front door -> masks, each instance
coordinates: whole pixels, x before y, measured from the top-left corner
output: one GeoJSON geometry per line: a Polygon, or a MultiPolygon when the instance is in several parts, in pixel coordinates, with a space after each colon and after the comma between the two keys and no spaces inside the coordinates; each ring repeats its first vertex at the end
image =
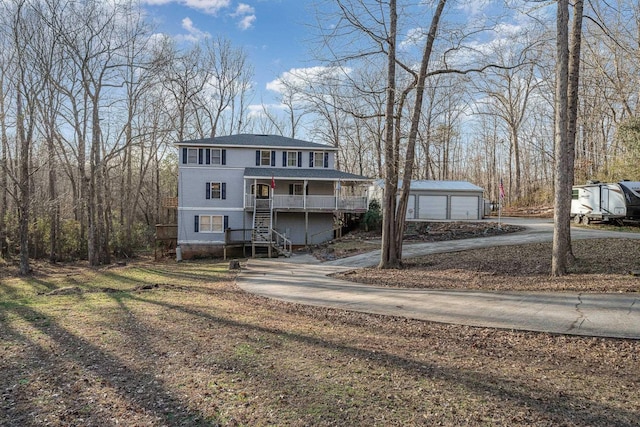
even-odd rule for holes
{"type": "Polygon", "coordinates": [[[256,199],[269,199],[270,193],[270,189],[269,185],[265,184],[257,184],[256,186],[252,185],[251,189],[251,193],[254,195],[256,199]],[[256,188],[257,186],[257,190],[256,192],[256,188]]]}

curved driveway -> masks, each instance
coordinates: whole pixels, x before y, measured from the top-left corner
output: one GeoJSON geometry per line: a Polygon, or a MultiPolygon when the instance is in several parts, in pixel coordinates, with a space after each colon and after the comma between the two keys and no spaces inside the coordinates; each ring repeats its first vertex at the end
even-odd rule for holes
{"type": "MultiPolygon", "coordinates": [[[[250,259],[236,281],[246,291],[272,298],[298,303],[456,324],[580,335],[640,339],[640,294],[493,292],[407,289],[369,286],[334,279],[326,276],[331,273],[361,267],[376,265],[379,259],[379,249],[365,254],[323,263],[308,255],[301,255],[286,259],[250,259]]],[[[507,218],[503,222],[526,226],[526,231],[493,237],[441,242],[405,244],[402,252],[406,258],[433,253],[455,251],[492,246],[548,241],[552,239],[552,221],[507,218]]],[[[572,239],[597,238],[629,238],[640,239],[640,233],[621,233],[579,228],[572,228],[572,239]]]]}

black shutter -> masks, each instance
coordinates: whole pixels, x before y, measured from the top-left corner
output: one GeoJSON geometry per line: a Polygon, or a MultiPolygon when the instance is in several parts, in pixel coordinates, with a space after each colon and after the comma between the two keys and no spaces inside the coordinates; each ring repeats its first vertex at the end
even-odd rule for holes
{"type": "Polygon", "coordinates": [[[208,181],[206,184],[206,199],[210,199],[211,191],[210,184],[208,181]]]}
{"type": "Polygon", "coordinates": [[[224,182],[222,183],[221,184],[221,197],[222,199],[226,199],[226,183],[224,182]]]}
{"type": "Polygon", "coordinates": [[[198,164],[203,164],[203,149],[199,148],[201,149],[198,149],[198,164]]]}
{"type": "Polygon", "coordinates": [[[256,166],[260,166],[260,150],[256,150],[256,166]]]}
{"type": "Polygon", "coordinates": [[[329,166],[329,154],[330,153],[326,152],[324,154],[324,168],[328,168],[329,166]]]}
{"type": "Polygon", "coordinates": [[[199,232],[199,215],[195,215],[194,228],[194,230],[195,232],[199,232]]]}
{"type": "Polygon", "coordinates": [[[206,164],[210,164],[211,163],[210,158],[211,160],[211,151],[210,149],[206,149],[205,152],[205,162],[206,164]]]}
{"type": "Polygon", "coordinates": [[[289,195],[293,195],[294,193],[294,184],[289,184],[289,195]]]}
{"type": "Polygon", "coordinates": [[[302,153],[300,150],[298,153],[298,159],[297,164],[298,162],[298,167],[302,167],[302,153]]]}
{"type": "Polygon", "coordinates": [[[222,149],[221,157],[221,161],[222,165],[226,165],[226,149],[222,149]]]}
{"type": "Polygon", "coordinates": [[[287,167],[287,152],[285,151],[283,151],[282,160],[282,165],[283,167],[287,167]]]}
{"type": "Polygon", "coordinates": [[[274,167],[276,166],[276,153],[275,151],[271,151],[271,166],[274,167]]]}
{"type": "Polygon", "coordinates": [[[186,147],[182,149],[182,163],[185,164],[187,163],[188,150],[186,147]]]}
{"type": "Polygon", "coordinates": [[[229,227],[229,216],[227,215],[225,215],[223,220],[224,222],[223,230],[227,230],[229,227]]]}
{"type": "Polygon", "coordinates": [[[311,152],[309,154],[309,167],[313,167],[314,154],[315,153],[311,152]]]}

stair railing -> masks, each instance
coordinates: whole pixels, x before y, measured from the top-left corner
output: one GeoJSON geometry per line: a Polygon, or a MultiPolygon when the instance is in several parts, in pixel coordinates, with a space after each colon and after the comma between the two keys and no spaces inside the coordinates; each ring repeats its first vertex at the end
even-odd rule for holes
{"type": "Polygon", "coordinates": [[[292,242],[287,237],[273,229],[271,230],[274,237],[274,243],[279,250],[281,248],[285,255],[290,255],[292,252],[292,242]]]}

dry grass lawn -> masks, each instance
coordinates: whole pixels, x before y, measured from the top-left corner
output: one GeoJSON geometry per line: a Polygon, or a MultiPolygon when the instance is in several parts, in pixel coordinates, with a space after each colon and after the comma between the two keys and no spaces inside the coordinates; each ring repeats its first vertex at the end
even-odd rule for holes
{"type": "MultiPolygon", "coordinates": [[[[15,277],[13,267],[3,267],[0,287],[0,426],[425,426],[637,426],[640,419],[640,345],[639,341],[566,336],[457,326],[305,306],[269,300],[240,291],[225,264],[209,262],[161,263],[141,260],[124,267],[93,269],[80,265],[58,266],[36,265],[33,277],[15,277]]],[[[550,282],[540,259],[541,248],[502,251],[484,250],[455,256],[464,263],[455,267],[445,255],[417,261],[420,277],[434,276],[420,284],[466,282],[466,286],[506,288],[510,280],[563,290],[594,279],[593,291],[617,282],[621,291],[638,291],[638,280],[607,269],[611,263],[586,261],[582,270],[563,284],[550,282]]]]}

